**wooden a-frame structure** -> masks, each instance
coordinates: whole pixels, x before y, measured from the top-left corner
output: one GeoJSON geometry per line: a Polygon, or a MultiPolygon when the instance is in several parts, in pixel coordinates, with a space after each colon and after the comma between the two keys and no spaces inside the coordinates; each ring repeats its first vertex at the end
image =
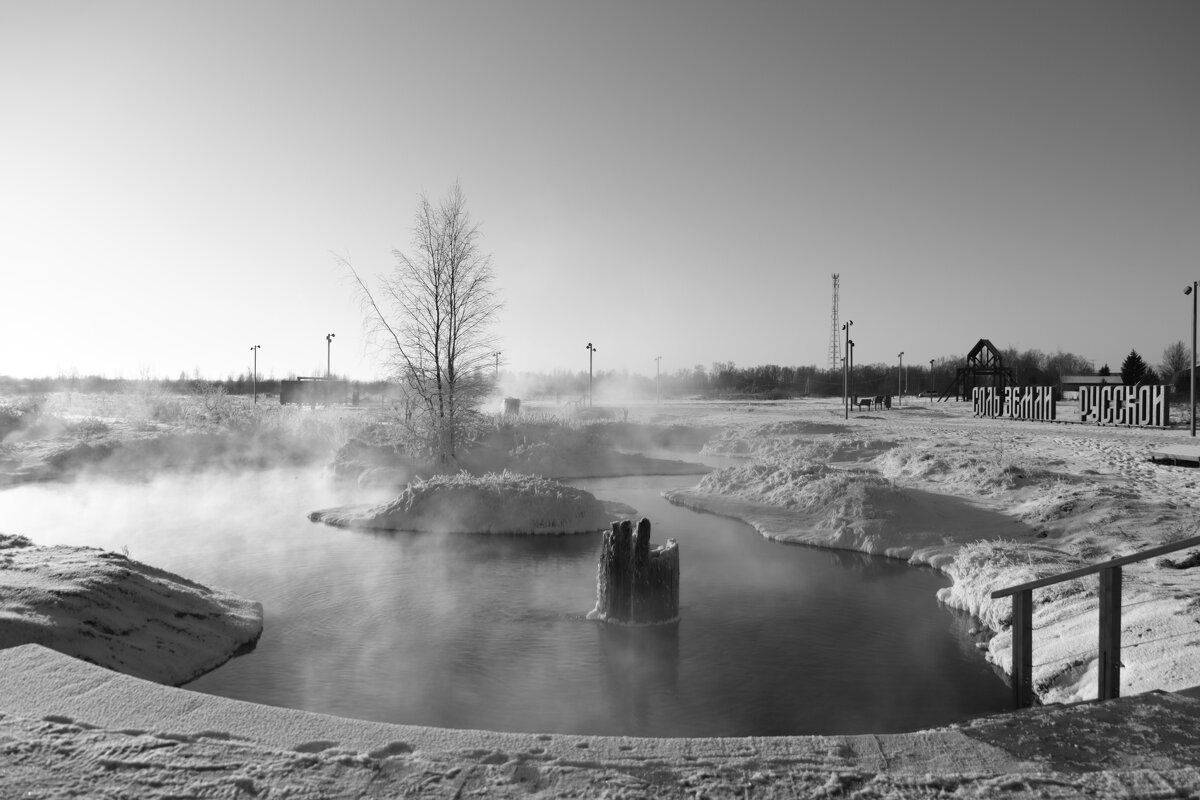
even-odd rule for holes
{"type": "Polygon", "coordinates": [[[952,383],[945,388],[939,397],[939,401],[947,400],[952,393],[956,400],[965,400],[970,398],[974,387],[981,386],[991,386],[1002,390],[1007,386],[1014,386],[1016,382],[1011,370],[1003,365],[1003,359],[998,349],[988,339],[980,339],[967,356],[967,365],[956,368],[956,375],[952,383]]]}

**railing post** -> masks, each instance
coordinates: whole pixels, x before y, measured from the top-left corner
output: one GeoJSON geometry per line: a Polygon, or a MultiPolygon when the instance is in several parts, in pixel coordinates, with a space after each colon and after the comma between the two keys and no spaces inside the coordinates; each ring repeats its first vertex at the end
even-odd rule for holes
{"type": "Polygon", "coordinates": [[[1032,589],[1024,589],[1013,594],[1013,609],[1012,638],[1013,646],[1012,679],[1014,703],[1016,709],[1033,706],[1032,655],[1032,589]]]}
{"type": "Polygon", "coordinates": [[[991,599],[1013,598],[1013,656],[1012,675],[1015,705],[1019,708],[1033,705],[1032,672],[1032,590],[1099,573],[1099,635],[1098,698],[1102,700],[1118,698],[1120,693],[1121,572],[1122,565],[1135,563],[1171,552],[1200,546],[1200,535],[1128,555],[1115,557],[1106,562],[1076,569],[997,590],[991,593],[991,599]]]}
{"type": "Polygon", "coordinates": [[[1121,597],[1121,566],[1102,568],[1099,573],[1099,651],[1098,700],[1114,699],[1120,696],[1120,667],[1121,597]]]}

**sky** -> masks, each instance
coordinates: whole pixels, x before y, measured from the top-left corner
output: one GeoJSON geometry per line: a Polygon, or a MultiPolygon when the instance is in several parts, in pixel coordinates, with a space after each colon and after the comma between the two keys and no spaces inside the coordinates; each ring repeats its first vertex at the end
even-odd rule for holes
{"type": "Polygon", "coordinates": [[[414,210],[422,194],[437,202],[458,181],[492,264],[503,307],[495,327],[502,372],[586,371],[592,342],[595,370],[650,375],[719,362],[828,366],[831,340],[832,273],[840,274],[839,321],[854,320],[855,363],[913,363],[966,352],[982,337],[1001,347],[1073,352],[1115,368],[1132,348],[1154,365],[1168,343],[1191,338],[1192,300],[1182,290],[1200,277],[1200,2],[886,0],[569,2],[0,2],[0,376],[225,377],[250,371],[254,344],[263,377],[334,373],[365,381],[386,375],[382,355],[364,331],[361,309],[339,255],[373,283],[393,269],[393,249],[409,250],[414,210]]]}

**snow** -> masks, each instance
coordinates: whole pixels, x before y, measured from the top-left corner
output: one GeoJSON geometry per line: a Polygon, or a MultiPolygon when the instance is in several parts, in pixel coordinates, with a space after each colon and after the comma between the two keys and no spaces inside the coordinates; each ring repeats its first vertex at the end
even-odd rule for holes
{"type": "MultiPolygon", "coordinates": [[[[28,540],[5,538],[0,632],[20,628],[39,642],[126,673],[125,676],[64,657],[33,644],[0,650],[0,767],[9,791],[47,797],[71,792],[144,796],[409,793],[415,796],[1200,793],[1200,700],[1151,692],[1200,686],[1200,567],[1171,568],[1162,558],[1124,568],[1121,700],[1072,706],[1051,706],[946,729],[886,737],[782,737],[778,739],[624,739],[449,731],[349,721],[221,699],[139,681],[136,675],[173,684],[226,658],[261,629],[261,610],[254,605],[115,555],[80,548],[34,548],[28,540]],[[122,606],[121,593],[135,586],[138,598],[122,606]]],[[[995,589],[1196,535],[1200,472],[1151,462],[1150,452],[1181,441],[1184,431],[1066,425],[973,418],[968,405],[907,401],[888,412],[854,413],[846,421],[839,401],[669,403],[632,409],[632,416],[657,424],[721,427],[705,451],[712,456],[736,456],[739,461],[669,494],[671,501],[743,519],[767,537],[792,544],[850,549],[932,566],[953,578],[938,596],[991,630],[986,656],[1002,669],[1009,669],[1011,600],[991,600],[995,589]]],[[[1034,690],[1048,704],[1096,696],[1097,604],[1093,577],[1034,591],[1034,690]]],[[[508,517],[503,493],[488,495],[486,485],[470,488],[480,510],[503,521],[492,529],[571,528],[571,519],[595,531],[613,517],[576,497],[572,519],[558,498],[531,519],[508,517]]],[[[421,500],[375,508],[402,521],[422,517],[421,500]]],[[[1170,559],[1178,567],[1194,563],[1186,551],[1170,559]]]]}
{"type": "Polygon", "coordinates": [[[0,535],[0,649],[26,643],[38,643],[58,651],[127,674],[177,686],[223,664],[239,650],[254,643],[262,631],[262,606],[114,553],[92,548],[60,546],[40,548],[22,536],[0,535]]]}
{"type": "Polygon", "coordinates": [[[31,644],[0,651],[0,795],[27,797],[354,797],[795,797],[818,796],[899,797],[1193,796],[1200,791],[1200,751],[1195,746],[1195,732],[1200,726],[1200,701],[1179,695],[1155,694],[1095,704],[1039,709],[977,720],[965,725],[915,733],[886,735],[673,739],[508,733],[439,729],[347,719],[191,693],[105,670],[31,644]]]}
{"type": "MultiPolygon", "coordinates": [[[[1195,469],[1151,463],[1149,453],[1181,435],[1180,430],[1134,429],[974,418],[967,404],[907,405],[884,413],[853,415],[846,421],[826,403],[797,403],[773,411],[792,417],[786,421],[748,422],[731,419],[728,429],[705,448],[711,454],[750,454],[748,462],[709,473],[696,487],[667,492],[668,500],[685,506],[742,519],[768,537],[783,542],[861,551],[936,567],[955,580],[938,599],[976,615],[995,634],[988,643],[987,657],[1005,671],[1011,671],[1011,599],[991,600],[990,592],[1198,534],[1195,511],[1200,491],[1195,469]]],[[[1123,569],[1122,694],[1200,686],[1200,569],[1168,569],[1156,559],[1123,569]]],[[[1034,591],[1034,687],[1042,702],[1070,702],[1096,698],[1097,620],[1096,579],[1091,577],[1034,591]]]]}
{"type": "Polygon", "coordinates": [[[377,530],[509,534],[566,534],[594,532],[607,528],[613,518],[608,507],[588,492],[547,478],[503,472],[476,476],[464,472],[456,475],[439,475],[411,482],[394,500],[375,506],[349,506],[310,512],[309,519],[339,527],[362,528],[377,530]]]}

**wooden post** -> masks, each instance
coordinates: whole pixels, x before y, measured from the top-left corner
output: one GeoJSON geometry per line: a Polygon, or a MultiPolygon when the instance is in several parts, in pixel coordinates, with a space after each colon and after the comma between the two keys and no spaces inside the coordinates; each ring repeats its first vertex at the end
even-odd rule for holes
{"type": "Polygon", "coordinates": [[[679,595],[680,579],[678,542],[674,539],[669,539],[665,545],[651,552],[647,591],[649,611],[649,621],[662,623],[677,620],[679,616],[679,595]]]}
{"type": "Polygon", "coordinates": [[[1114,699],[1120,696],[1120,648],[1122,579],[1121,566],[1102,569],[1099,574],[1099,653],[1098,700],[1114,699]]]}
{"type": "Polygon", "coordinates": [[[650,544],[651,522],[643,517],[639,522],[632,541],[631,590],[631,622],[645,624],[656,620],[650,615],[650,544]]]}
{"type": "Polygon", "coordinates": [[[1012,678],[1014,705],[1017,709],[1033,706],[1032,657],[1032,589],[1026,589],[1013,594],[1013,620],[1012,625],[1013,659],[1012,678]]]}
{"type": "Polygon", "coordinates": [[[601,551],[598,564],[597,575],[597,603],[592,615],[601,619],[606,619],[611,616],[613,608],[613,594],[614,565],[613,551],[620,523],[613,521],[611,531],[606,531],[602,534],[601,551]]]}
{"type": "Polygon", "coordinates": [[[611,530],[603,533],[597,575],[597,604],[587,618],[618,623],[649,624],[673,622],[679,617],[679,564],[678,543],[671,538],[665,546],[650,550],[651,522],[644,518],[638,523],[636,535],[630,520],[613,522],[611,530]]]}
{"type": "Polygon", "coordinates": [[[612,594],[610,618],[620,622],[630,621],[633,582],[632,577],[632,521],[623,519],[618,525],[614,524],[612,558],[612,579],[611,588],[612,594]]]}

